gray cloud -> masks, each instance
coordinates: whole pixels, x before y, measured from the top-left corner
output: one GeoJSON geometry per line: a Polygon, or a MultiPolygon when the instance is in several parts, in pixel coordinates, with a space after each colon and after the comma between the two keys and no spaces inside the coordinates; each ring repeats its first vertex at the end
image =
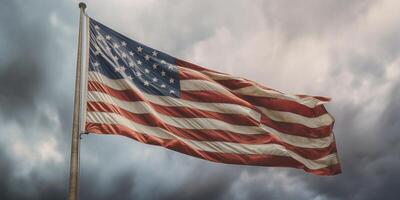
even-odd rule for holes
{"type": "MultiPolygon", "coordinates": [[[[81,154],[81,177],[80,198],[85,199],[219,199],[225,200],[264,199],[397,199],[399,182],[400,120],[400,51],[398,2],[394,0],[368,1],[260,1],[170,1],[158,1],[116,2],[108,1],[87,1],[90,15],[126,35],[177,56],[214,69],[245,77],[290,93],[306,93],[332,96],[334,101],[327,106],[336,119],[335,133],[344,174],[333,177],[316,177],[294,169],[225,165],[200,160],[157,147],[140,144],[124,137],[91,135],[83,136],[81,154]]],[[[76,1],[41,1],[35,2],[3,0],[0,11],[0,113],[0,199],[65,199],[67,188],[74,75],[76,52],[78,10],[76,1]]]]}

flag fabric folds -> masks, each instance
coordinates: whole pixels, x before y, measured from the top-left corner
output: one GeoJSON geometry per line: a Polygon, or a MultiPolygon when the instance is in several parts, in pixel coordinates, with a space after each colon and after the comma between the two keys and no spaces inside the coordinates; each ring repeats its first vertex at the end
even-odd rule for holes
{"type": "Polygon", "coordinates": [[[334,119],[322,105],[330,100],[324,97],[300,95],[288,95],[246,79],[207,69],[176,58],[128,38],[121,34],[90,18],[89,23],[89,62],[87,80],[85,123],[85,132],[90,133],[123,135],[143,143],[157,145],[189,155],[215,162],[234,164],[301,168],[307,172],[319,175],[334,175],[341,172],[333,131],[334,119]]]}

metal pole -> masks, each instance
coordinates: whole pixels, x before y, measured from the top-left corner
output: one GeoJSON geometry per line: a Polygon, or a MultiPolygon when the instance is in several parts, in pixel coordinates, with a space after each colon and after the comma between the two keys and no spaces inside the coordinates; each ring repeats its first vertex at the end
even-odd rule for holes
{"type": "Polygon", "coordinates": [[[81,103],[80,99],[81,93],[81,76],[82,54],[83,18],[86,7],[85,3],[81,2],[79,5],[80,10],[79,33],[78,44],[77,61],[76,72],[75,89],[74,104],[73,123],[72,134],[71,149],[70,168],[69,187],[68,200],[77,200],[78,196],[78,192],[79,164],[79,150],[80,130],[79,126],[80,122],[80,111],[81,103]]]}

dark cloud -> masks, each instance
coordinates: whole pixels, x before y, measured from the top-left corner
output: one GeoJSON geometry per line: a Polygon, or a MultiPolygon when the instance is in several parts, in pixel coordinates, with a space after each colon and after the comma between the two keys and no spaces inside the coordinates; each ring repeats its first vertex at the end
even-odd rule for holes
{"type": "MultiPolygon", "coordinates": [[[[400,176],[400,134],[400,86],[399,77],[400,27],[395,13],[391,8],[396,7],[395,1],[285,1],[225,1],[177,1],[129,2],[124,5],[102,1],[89,1],[89,13],[95,18],[128,35],[179,56],[210,63],[238,74],[244,74],[248,77],[285,88],[322,93],[332,95],[335,101],[327,106],[336,119],[336,138],[344,174],[332,177],[316,177],[295,169],[271,168],[227,165],[208,162],[152,146],[140,144],[122,137],[84,136],[82,142],[80,199],[220,199],[224,200],[267,199],[397,199],[400,176]],[[233,53],[230,61],[219,53],[223,51],[233,53]],[[243,68],[243,65],[254,65],[259,68],[243,68]],[[300,70],[292,65],[304,65],[300,70]],[[111,15],[107,8],[114,9],[111,15]],[[316,75],[321,76],[321,80],[317,81],[316,75]],[[297,76],[300,71],[304,76],[297,76]]],[[[0,113],[0,199],[65,199],[67,193],[69,155],[78,14],[77,1],[23,1],[1,0],[0,12],[0,113]]]]}
{"type": "Polygon", "coordinates": [[[4,105],[0,109],[3,113],[7,113],[8,118],[23,117],[22,112],[34,112],[35,107],[31,105],[35,103],[36,96],[42,91],[41,88],[44,84],[44,71],[42,51],[35,51],[35,49],[44,49],[46,42],[46,33],[43,33],[43,26],[27,23],[26,19],[16,16],[23,16],[15,1],[6,1],[0,9],[1,17],[0,25],[7,28],[1,30],[1,34],[4,38],[1,52],[5,54],[5,58],[1,60],[0,87],[0,104],[4,105]]]}
{"type": "Polygon", "coordinates": [[[222,168],[215,170],[207,170],[208,167],[205,165],[195,167],[192,169],[194,173],[186,179],[179,185],[177,190],[164,197],[159,196],[159,199],[181,200],[190,199],[196,200],[207,199],[212,200],[223,199],[224,197],[240,174],[237,168],[230,167],[222,168]]]}
{"type": "Polygon", "coordinates": [[[81,175],[80,191],[80,195],[79,195],[81,199],[97,199],[101,200],[114,199],[128,199],[132,198],[136,184],[138,184],[135,179],[135,172],[133,171],[115,172],[108,180],[103,183],[98,174],[103,172],[101,169],[96,172],[90,171],[85,174],[81,175]]]}
{"type": "Polygon", "coordinates": [[[8,105],[1,108],[2,112],[9,114],[8,116],[13,118],[17,117],[23,117],[24,115],[20,113],[33,112],[35,108],[30,105],[35,103],[37,92],[40,92],[40,88],[43,83],[43,76],[36,61],[28,58],[26,58],[22,60],[15,60],[5,66],[0,75],[0,103],[3,105],[8,105]]]}
{"type": "MultiPolygon", "coordinates": [[[[44,177],[42,173],[42,169],[36,169],[29,173],[28,177],[19,177],[14,174],[19,174],[15,169],[16,163],[8,156],[13,156],[10,153],[2,148],[0,148],[0,161],[1,159],[0,168],[1,172],[0,177],[0,195],[1,199],[36,199],[45,200],[64,199],[66,193],[65,188],[65,184],[59,179],[54,179],[50,177],[44,177]]],[[[58,166],[53,165],[49,165],[44,167],[53,168],[58,166]]]]}
{"type": "Polygon", "coordinates": [[[7,199],[7,197],[10,198],[12,194],[9,190],[10,185],[9,185],[10,183],[11,185],[9,173],[10,174],[12,170],[12,166],[7,156],[3,150],[4,149],[0,147],[0,161],[1,159],[0,169],[2,172],[0,175],[0,196],[3,198],[7,199]]]}

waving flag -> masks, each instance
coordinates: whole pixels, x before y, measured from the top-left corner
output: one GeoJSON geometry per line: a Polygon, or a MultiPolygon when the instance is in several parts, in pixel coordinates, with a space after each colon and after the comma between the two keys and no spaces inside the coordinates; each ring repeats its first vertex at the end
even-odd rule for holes
{"type": "Polygon", "coordinates": [[[87,87],[86,124],[85,131],[89,133],[123,135],[144,143],[162,146],[186,154],[211,161],[224,163],[265,166],[274,166],[300,168],[310,173],[320,175],[333,175],[341,172],[333,132],[334,119],[322,105],[330,100],[323,97],[300,95],[287,95],[249,80],[210,70],[178,59],[128,38],[90,18],[89,25],[89,62],[87,87]]]}

